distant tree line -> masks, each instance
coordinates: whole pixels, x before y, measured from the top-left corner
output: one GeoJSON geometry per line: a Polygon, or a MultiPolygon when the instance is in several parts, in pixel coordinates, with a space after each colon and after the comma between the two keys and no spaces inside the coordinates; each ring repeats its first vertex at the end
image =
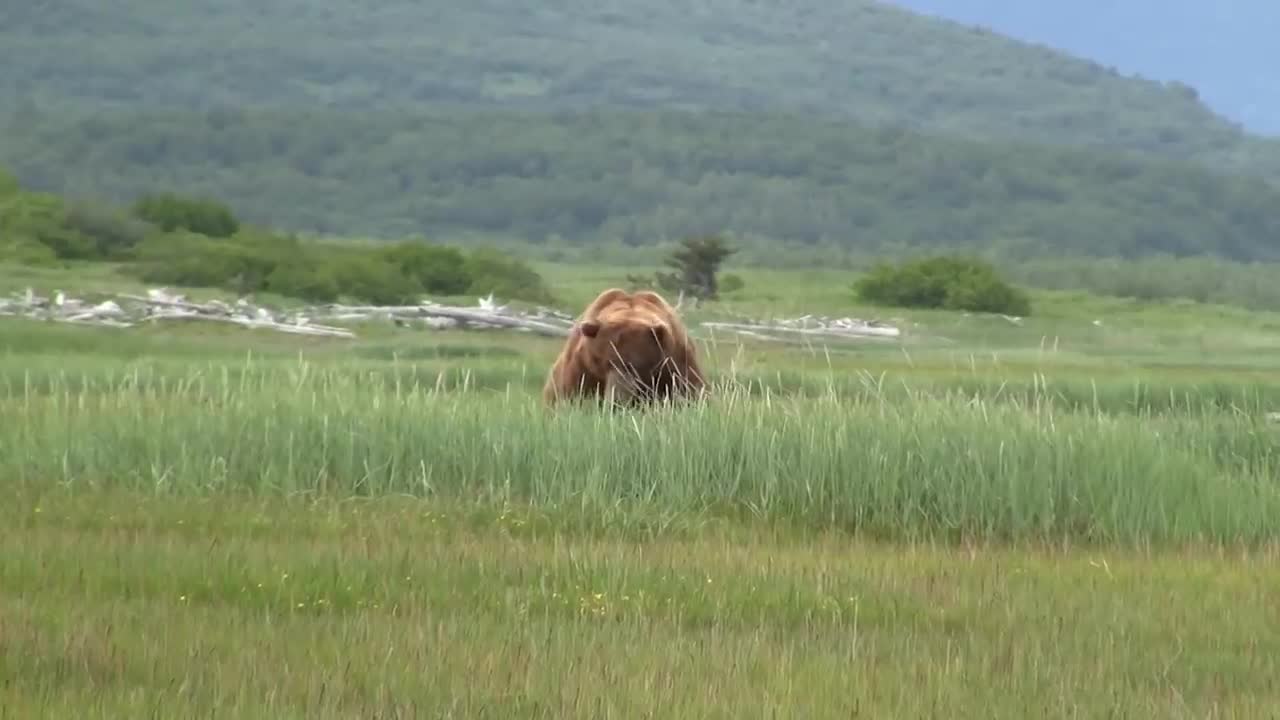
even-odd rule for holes
{"type": "MultiPolygon", "coordinates": [[[[152,281],[189,286],[212,286],[247,292],[264,291],[321,301],[341,297],[371,302],[403,302],[419,294],[489,294],[538,301],[553,301],[554,295],[543,280],[521,257],[566,261],[571,251],[516,243],[475,250],[413,241],[356,244],[305,242],[294,235],[242,223],[227,206],[217,201],[166,193],[143,195],[130,210],[23,190],[14,177],[0,170],[0,262],[42,265],[89,261],[120,262],[128,272],[152,281]],[[238,230],[223,238],[198,218],[231,218],[238,230]],[[185,217],[168,231],[143,216],[185,217]]],[[[1186,300],[1280,311],[1280,264],[1160,255],[1135,259],[1071,257],[1024,257],[1025,245],[983,248],[975,259],[998,271],[1001,277],[1026,287],[1079,291],[1145,300],[1186,300]]],[[[821,249],[782,251],[719,236],[694,236],[659,247],[611,247],[592,251],[591,262],[625,265],[652,263],[661,252],[674,272],[628,278],[634,287],[659,287],[697,297],[709,297],[708,271],[715,280],[715,293],[743,291],[740,276],[719,273],[721,261],[733,254],[735,263],[794,267],[817,266],[849,268],[851,276],[874,277],[877,266],[906,267],[919,255],[902,249],[885,255],[850,252],[834,260],[821,249]]],[[[871,301],[892,304],[896,300],[883,297],[871,301]]]]}
{"type": "Polygon", "coordinates": [[[535,113],[440,111],[436,113],[229,110],[214,112],[103,112],[87,117],[40,116],[0,123],[0,156],[33,188],[126,203],[155,188],[174,187],[195,195],[221,198],[251,223],[324,234],[385,237],[479,237],[565,248],[644,247],[710,233],[738,237],[743,260],[793,249],[820,257],[1016,247],[1020,257],[1119,257],[1212,255],[1233,260],[1280,260],[1280,192],[1261,180],[1223,176],[1189,165],[1152,161],[1117,153],[1063,148],[980,144],[790,116],[629,112],[535,113]]]}
{"type": "MultiPolygon", "coordinates": [[[[493,1],[442,3],[395,0],[326,5],[321,12],[311,0],[221,0],[216,3],[121,2],[104,18],[100,0],[60,0],[56,3],[16,3],[0,26],[0,105],[92,116],[111,106],[210,110],[215,122],[248,107],[327,107],[362,113],[371,108],[427,109],[481,107],[557,112],[572,108],[651,108],[658,104],[691,109],[766,112],[790,109],[872,125],[898,125],[949,136],[1106,148],[1280,178],[1280,144],[1248,136],[1180,87],[1129,77],[1095,62],[904,11],[891,3],[815,1],[699,0],[697,13],[681,0],[601,3],[596,0],[542,0],[528,7],[493,1]],[[234,52],[227,51],[227,37],[237,38],[234,52]]],[[[327,165],[325,153],[316,153],[312,163],[327,165]]]]}

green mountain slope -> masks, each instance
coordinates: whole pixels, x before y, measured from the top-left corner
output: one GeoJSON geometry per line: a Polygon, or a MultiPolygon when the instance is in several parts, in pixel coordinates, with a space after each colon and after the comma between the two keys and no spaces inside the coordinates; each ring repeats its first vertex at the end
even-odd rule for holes
{"type": "Polygon", "coordinates": [[[1025,0],[891,0],[894,4],[988,28],[1023,39],[1032,40],[1157,78],[1177,78],[1197,88],[1208,103],[1248,126],[1270,134],[1280,134],[1280,79],[1275,73],[1275,36],[1280,27],[1280,4],[1272,0],[1232,0],[1228,2],[1171,2],[1167,0],[1109,0],[1105,2],[1029,2],[1025,0]]]}
{"type": "Polygon", "coordinates": [[[0,13],[0,105],[90,111],[112,104],[152,108],[250,107],[255,105],[386,109],[454,104],[549,109],[596,107],[695,108],[823,114],[986,139],[1060,143],[1128,150],[1280,178],[1280,146],[1245,135],[1199,102],[1192,90],[1122,77],[1096,64],[866,0],[645,0],[544,0],[530,4],[503,0],[359,0],[347,3],[235,0],[62,0],[14,4],[0,13]]]}
{"type": "Polygon", "coordinates": [[[1039,146],[997,146],[797,117],[674,113],[594,112],[566,115],[493,111],[420,113],[323,110],[111,113],[85,119],[30,116],[0,128],[0,155],[35,187],[125,201],[146,190],[175,189],[223,198],[249,219],[328,233],[371,233],[392,237],[420,233],[449,240],[467,234],[638,245],[705,231],[730,231],[759,245],[870,252],[905,247],[1003,248],[1041,255],[1139,256],[1152,253],[1213,254],[1235,259],[1280,259],[1280,192],[1260,179],[1217,175],[1196,166],[1152,161],[1121,154],[1039,146]]]}

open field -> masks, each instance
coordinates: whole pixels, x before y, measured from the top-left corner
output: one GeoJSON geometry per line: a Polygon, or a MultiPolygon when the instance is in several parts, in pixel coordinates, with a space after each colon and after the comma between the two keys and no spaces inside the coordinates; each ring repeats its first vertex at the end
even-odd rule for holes
{"type": "Polygon", "coordinates": [[[660,718],[1280,719],[1280,144],[1216,114],[1186,77],[1131,78],[1101,62],[867,0],[436,2],[66,0],[7,4],[0,19],[0,424],[0,719],[660,718]],[[721,298],[678,302],[711,384],[706,402],[635,410],[543,405],[540,390],[564,338],[466,325],[479,316],[555,336],[602,290],[656,283],[703,287],[717,269],[721,298]],[[1011,313],[900,310],[860,301],[864,299],[1011,313]]]}
{"type": "Polygon", "coordinates": [[[225,717],[252,718],[422,717],[1267,717],[1280,699],[1274,550],[1252,554],[1198,550],[1153,554],[1130,551],[869,543],[834,534],[801,534],[748,524],[673,527],[650,536],[565,529],[554,516],[526,508],[480,512],[473,507],[390,498],[361,501],[257,501],[220,494],[203,500],[58,492],[0,509],[0,641],[0,715],[7,717],[225,717]]]}
{"type": "MultiPolygon", "coordinates": [[[[106,330],[0,320],[0,479],[7,497],[0,520],[0,717],[567,717],[1101,717],[1265,717],[1279,702],[1280,428],[1265,417],[1280,408],[1280,315],[1180,304],[1143,304],[1061,294],[1036,294],[1036,314],[1018,326],[1002,319],[856,307],[841,273],[742,272],[745,290],[689,317],[808,313],[901,319],[908,334],[902,343],[785,348],[711,337],[705,346],[718,393],[707,406],[639,414],[545,413],[535,397],[558,343],[510,333],[401,331],[366,325],[357,341],[301,338],[196,326],[106,330]]],[[[625,277],[624,269],[543,267],[569,311],[625,277]]],[[[0,288],[128,290],[128,282],[103,269],[96,274],[0,272],[0,288]]]]}

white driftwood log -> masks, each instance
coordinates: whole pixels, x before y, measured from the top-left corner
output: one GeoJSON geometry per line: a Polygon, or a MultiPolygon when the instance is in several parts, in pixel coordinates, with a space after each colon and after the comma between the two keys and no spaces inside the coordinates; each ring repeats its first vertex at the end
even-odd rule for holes
{"type": "Polygon", "coordinates": [[[812,328],[775,325],[748,324],[720,322],[705,322],[700,325],[706,328],[727,330],[733,332],[758,336],[762,334],[777,333],[789,333],[795,335],[822,336],[837,338],[891,339],[900,337],[901,333],[898,328],[866,325],[859,326],[851,325],[834,325],[812,328]]]}
{"type": "Polygon", "coordinates": [[[489,311],[429,304],[410,306],[330,306],[331,312],[316,313],[322,317],[351,319],[376,317],[432,319],[442,318],[465,324],[482,326],[514,328],[552,337],[566,337],[571,329],[569,325],[562,326],[546,322],[542,319],[525,316],[503,314],[498,311],[489,311]]]}
{"type": "MultiPolygon", "coordinates": [[[[338,322],[390,321],[401,327],[419,327],[431,329],[463,328],[503,328],[557,338],[567,337],[576,317],[554,309],[540,308],[532,312],[518,312],[495,302],[492,296],[479,299],[476,307],[456,307],[431,303],[397,306],[327,304],[289,311],[275,310],[255,305],[243,298],[231,303],[216,301],[197,303],[159,287],[142,294],[122,294],[96,304],[72,297],[59,290],[52,299],[39,296],[30,289],[16,298],[0,299],[0,315],[15,315],[56,322],[124,328],[146,323],[177,321],[212,321],[284,333],[352,339],[358,336],[352,329],[315,323],[317,319],[338,322]]],[[[807,342],[809,338],[894,340],[902,335],[895,326],[849,318],[828,319],[806,315],[798,318],[769,321],[703,322],[690,329],[714,331],[721,330],[762,341],[789,343],[807,342]]]]}

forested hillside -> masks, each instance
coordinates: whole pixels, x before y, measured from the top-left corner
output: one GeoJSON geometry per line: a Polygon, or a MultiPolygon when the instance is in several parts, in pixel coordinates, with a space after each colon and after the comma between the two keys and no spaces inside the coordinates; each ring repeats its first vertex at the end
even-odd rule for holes
{"type": "Polygon", "coordinates": [[[0,161],[31,188],[126,203],[146,192],[173,189],[228,201],[246,219],[300,231],[387,237],[501,238],[559,244],[644,245],[693,233],[730,231],[747,244],[864,252],[925,247],[995,248],[1024,255],[1212,254],[1234,259],[1271,259],[1280,254],[1280,195],[1260,179],[1280,181],[1280,144],[1253,138],[1207,110],[1188,88],[1128,79],[1093,63],[865,0],[702,0],[698,3],[555,0],[526,5],[488,0],[463,3],[362,0],[352,3],[123,0],[108,6],[86,0],[17,4],[0,21],[0,161]]]}
{"type": "Polygon", "coordinates": [[[1053,47],[1160,80],[1179,80],[1194,87],[1211,106],[1259,131],[1280,135],[1280,79],[1273,70],[1280,60],[1275,38],[1280,32],[1280,4],[1272,0],[1232,0],[1228,2],[1171,2],[1167,0],[1090,0],[1067,2],[1012,0],[890,0],[895,4],[1053,47]]]}
{"type": "Polygon", "coordinates": [[[1002,247],[1029,255],[1137,256],[1149,253],[1214,254],[1236,259],[1280,259],[1280,193],[1259,179],[1220,177],[1195,166],[1149,161],[1118,154],[1035,146],[997,146],[797,117],[604,111],[559,115],[509,112],[261,111],[118,113],[86,118],[28,117],[20,127],[0,127],[0,152],[32,186],[123,202],[150,190],[174,188],[227,201],[249,220],[326,233],[450,238],[477,231],[494,237],[642,245],[695,233],[729,231],[745,240],[870,252],[905,247],[1002,247]]]}
{"type": "Polygon", "coordinates": [[[84,113],[113,104],[141,108],[202,109],[261,105],[375,110],[455,104],[551,109],[613,107],[703,108],[824,114],[977,138],[1025,140],[1118,148],[1280,177],[1278,146],[1254,140],[1206,109],[1189,89],[1124,78],[1099,65],[868,0],[702,0],[692,3],[669,0],[544,0],[540,2],[375,0],[341,3],[235,0],[118,0],[60,0],[7,7],[0,23],[0,105],[84,113]]]}

